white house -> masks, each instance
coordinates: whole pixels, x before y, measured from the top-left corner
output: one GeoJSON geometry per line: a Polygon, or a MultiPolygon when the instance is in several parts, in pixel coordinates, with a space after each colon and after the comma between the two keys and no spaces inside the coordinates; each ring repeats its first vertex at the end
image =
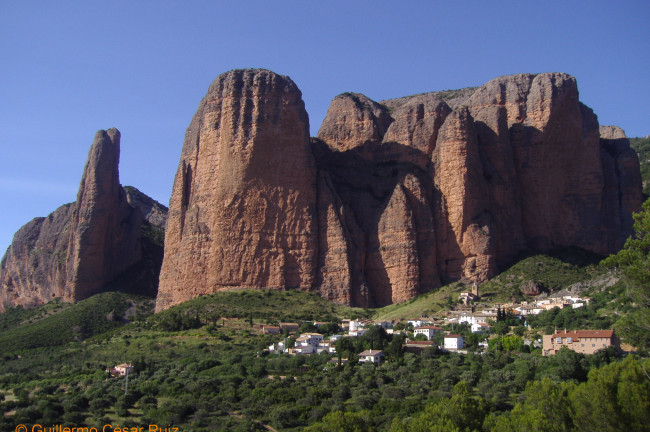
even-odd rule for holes
{"type": "Polygon", "coordinates": [[[309,344],[306,344],[302,345],[296,345],[293,349],[293,353],[298,354],[314,354],[312,353],[316,352],[316,348],[313,345],[309,344]]]}
{"type": "Polygon", "coordinates": [[[383,327],[384,329],[388,329],[392,327],[392,325],[393,325],[391,321],[383,320],[377,320],[373,321],[373,324],[376,325],[383,327]]]}
{"type": "Polygon", "coordinates": [[[464,340],[462,336],[457,334],[448,334],[450,335],[445,335],[444,340],[444,349],[450,349],[455,350],[464,348],[464,340]]]}
{"type": "Polygon", "coordinates": [[[417,337],[418,334],[422,334],[426,336],[427,340],[431,340],[434,336],[436,333],[440,333],[443,332],[443,329],[439,327],[433,326],[422,326],[414,329],[414,333],[417,337]]]}
{"type": "Polygon", "coordinates": [[[357,328],[359,329],[349,331],[348,335],[351,336],[355,337],[362,336],[367,330],[363,328],[357,328]]]}
{"type": "Polygon", "coordinates": [[[358,330],[364,328],[366,328],[374,324],[372,321],[365,319],[361,319],[357,320],[350,320],[349,323],[349,327],[348,327],[350,332],[358,330]]]}
{"type": "Polygon", "coordinates": [[[479,323],[486,323],[488,319],[496,321],[496,314],[492,315],[493,314],[478,314],[474,315],[464,315],[458,318],[458,323],[466,323],[471,326],[471,325],[479,323]]]}
{"type": "Polygon", "coordinates": [[[305,333],[300,335],[300,337],[296,339],[296,344],[303,345],[308,344],[317,347],[323,342],[324,338],[322,334],[316,333],[305,333]]]}
{"type": "Polygon", "coordinates": [[[325,352],[332,353],[336,353],[335,342],[334,340],[326,340],[328,341],[324,341],[320,344],[318,346],[316,350],[318,354],[325,352]]]}
{"type": "Polygon", "coordinates": [[[407,322],[412,325],[413,325],[414,328],[419,327],[430,324],[432,324],[433,323],[429,320],[420,318],[421,319],[408,319],[407,322]]]}
{"type": "Polygon", "coordinates": [[[483,322],[479,322],[471,325],[471,329],[472,333],[488,333],[491,328],[492,327],[488,324],[483,322]]]}
{"type": "Polygon", "coordinates": [[[268,347],[268,350],[273,353],[282,353],[286,352],[286,348],[284,342],[278,342],[268,347]]]}
{"type": "Polygon", "coordinates": [[[381,363],[385,357],[382,350],[367,350],[362,352],[358,355],[359,357],[359,362],[367,362],[375,364],[381,363]]]}

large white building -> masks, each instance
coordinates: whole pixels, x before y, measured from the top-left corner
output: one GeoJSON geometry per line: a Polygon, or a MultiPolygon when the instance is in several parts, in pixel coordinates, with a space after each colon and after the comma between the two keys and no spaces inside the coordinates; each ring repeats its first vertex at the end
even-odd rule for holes
{"type": "Polygon", "coordinates": [[[439,327],[433,326],[422,326],[414,329],[414,333],[417,337],[418,334],[422,334],[426,336],[427,340],[431,340],[437,332],[438,333],[442,333],[443,329],[439,327]]]}

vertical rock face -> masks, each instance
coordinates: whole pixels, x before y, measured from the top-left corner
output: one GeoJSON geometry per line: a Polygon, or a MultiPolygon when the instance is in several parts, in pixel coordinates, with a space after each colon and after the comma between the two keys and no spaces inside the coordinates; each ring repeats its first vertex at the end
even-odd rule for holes
{"type": "Polygon", "coordinates": [[[74,203],[62,206],[45,218],[36,218],[19,229],[14,236],[12,243],[0,263],[0,312],[9,307],[20,305],[31,307],[48,302],[58,297],[66,297],[67,263],[69,241],[74,230],[73,222],[75,209],[74,203]]]}
{"type": "Polygon", "coordinates": [[[623,246],[633,224],[632,213],[640,210],[640,204],[643,199],[638,155],[630,146],[630,142],[621,128],[614,126],[600,126],[600,154],[604,179],[603,202],[601,213],[608,250],[618,250],[623,246]]]}
{"type": "Polygon", "coordinates": [[[374,271],[386,279],[373,284],[376,292],[374,299],[377,304],[386,304],[397,303],[408,300],[419,293],[420,271],[420,264],[418,255],[417,232],[413,212],[407,200],[404,188],[401,184],[397,184],[380,218],[378,226],[379,260],[381,266],[374,271]]]}
{"type": "Polygon", "coordinates": [[[522,251],[544,251],[573,245],[601,254],[614,252],[631,232],[631,212],[641,208],[639,165],[621,131],[609,128],[600,133],[597,118],[589,108],[580,103],[575,78],[562,73],[526,74],[500,77],[478,88],[418,95],[377,103],[362,95],[348,92],[334,98],[316,139],[308,140],[308,123],[299,91],[289,79],[263,70],[232,71],[215,79],[188,129],[173,190],[157,311],[197,295],[225,289],[258,288],[311,290],[339,303],[363,306],[378,306],[403,301],[452,280],[486,281],[522,251]]]}
{"type": "Polygon", "coordinates": [[[99,131],[90,150],[77,198],[74,224],[75,228],[70,244],[69,250],[67,292],[71,300],[80,300],[97,292],[97,288],[104,286],[129,267],[141,259],[140,227],[143,216],[127,202],[126,194],[120,185],[118,171],[120,148],[120,133],[116,128],[105,131],[99,131]]]}
{"type": "Polygon", "coordinates": [[[439,130],[452,109],[443,101],[434,94],[416,96],[397,108],[391,115],[394,119],[383,138],[383,142],[394,142],[413,147],[426,154],[431,154],[435,146],[439,130]]]}
{"type": "Polygon", "coordinates": [[[89,152],[76,202],[61,207],[45,218],[36,218],[18,231],[0,264],[0,310],[17,305],[29,307],[45,303],[56,298],[72,301],[80,300],[112,286],[144,294],[155,295],[162,256],[162,245],[148,235],[162,228],[166,217],[166,209],[134,188],[128,188],[129,194],[120,186],[118,170],[120,147],[120,132],[116,129],[98,132],[89,152]],[[138,205],[130,206],[128,195],[138,205]]]}
{"type": "Polygon", "coordinates": [[[444,202],[441,213],[448,226],[448,231],[445,236],[447,240],[441,252],[445,258],[444,273],[451,278],[468,278],[474,280],[484,280],[495,274],[494,253],[491,243],[492,219],[488,211],[487,186],[484,177],[473,120],[467,108],[461,107],[453,112],[446,120],[439,135],[433,155],[433,168],[435,185],[443,196],[444,202]]]}
{"type": "Polygon", "coordinates": [[[265,70],[236,70],[222,75],[213,82],[188,128],[170,203],[170,216],[166,232],[166,247],[157,305],[158,310],[201,294],[237,287],[311,290],[314,282],[317,258],[316,171],[309,145],[309,124],[300,91],[290,79],[265,70]]]}

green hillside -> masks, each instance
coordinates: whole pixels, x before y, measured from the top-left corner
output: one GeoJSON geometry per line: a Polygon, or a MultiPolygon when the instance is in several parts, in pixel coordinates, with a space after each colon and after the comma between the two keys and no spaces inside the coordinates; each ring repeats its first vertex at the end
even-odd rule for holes
{"type": "Polygon", "coordinates": [[[153,312],[153,300],[150,298],[115,292],[105,292],[74,304],[69,304],[55,301],[31,310],[24,310],[20,307],[11,309],[0,315],[0,353],[8,353],[33,348],[46,347],[62,345],[75,341],[81,341],[98,334],[123,326],[127,322],[145,317],[153,312]]]}
{"type": "MultiPolygon", "coordinates": [[[[450,427],[472,422],[473,431],[513,430],[496,428],[493,416],[499,416],[500,422],[519,422],[523,413],[515,404],[532,403],[551,391],[549,398],[573,412],[592,409],[591,398],[583,399],[578,391],[597,393],[606,385],[620,389],[623,399],[596,401],[600,406],[618,412],[628,403],[627,394],[638,394],[642,401],[650,397],[650,383],[643,379],[642,368],[650,365],[632,356],[622,362],[612,349],[590,357],[566,351],[553,357],[541,357],[539,350],[515,352],[496,348],[483,354],[443,354],[432,349],[420,354],[403,353],[401,339],[375,330],[346,356],[354,357],[369,345],[386,351],[388,358],[383,366],[361,365],[354,361],[338,368],[335,354],[300,356],[267,354],[263,349],[285,337],[264,335],[250,323],[251,313],[255,322],[334,318],[368,313],[362,310],[339,307],[308,293],[240,291],[203,296],[127,325],[106,319],[106,313],[120,314],[135,299],[124,294],[104,293],[74,305],[48,304],[35,313],[15,311],[0,316],[4,326],[2,344],[6,343],[5,330],[20,339],[49,334],[59,345],[41,343],[36,349],[23,345],[18,352],[3,354],[0,371],[0,430],[15,430],[17,424],[72,424],[99,428],[107,424],[133,427],[153,424],[191,431],[299,431],[303,430],[326,431],[378,431],[431,430],[416,424],[435,424],[432,412],[454,420],[450,427]],[[161,323],[174,316],[203,318],[210,310],[231,319],[201,322],[196,327],[177,331],[161,328],[161,323]],[[104,369],[127,361],[136,367],[127,383],[124,377],[109,377],[104,369]],[[83,324],[95,334],[78,343],[65,328],[83,324]],[[599,382],[591,370],[614,374],[605,384],[599,382]],[[68,343],[56,334],[67,335],[68,343]]],[[[633,415],[616,421],[632,429],[650,420],[640,404],[631,404],[637,408],[633,415]]],[[[580,421],[583,414],[573,414],[558,423],[572,430],[573,416],[580,421]]],[[[436,297],[436,293],[409,302],[411,306],[436,297]]],[[[457,430],[441,427],[436,430],[457,430]]]]}
{"type": "Polygon", "coordinates": [[[337,305],[315,294],[298,291],[250,290],[238,290],[221,292],[192,299],[158,314],[151,319],[155,322],[161,323],[184,317],[194,317],[203,322],[210,322],[219,317],[241,318],[248,319],[252,317],[255,321],[267,323],[292,322],[308,320],[327,321],[338,321],[343,318],[367,317],[371,312],[360,308],[353,308],[337,305]]]}
{"type": "MultiPolygon", "coordinates": [[[[552,293],[580,282],[592,280],[606,275],[608,271],[597,265],[602,257],[577,248],[568,248],[549,254],[540,254],[521,258],[517,262],[488,282],[480,286],[481,303],[500,303],[515,300],[528,300],[532,298],[523,294],[520,288],[525,283],[533,283],[540,288],[543,292],[552,293]]],[[[458,282],[454,282],[430,293],[424,294],[406,302],[377,309],[372,316],[377,319],[389,319],[412,318],[437,314],[456,304],[461,291],[471,291],[471,286],[458,282]]]]}

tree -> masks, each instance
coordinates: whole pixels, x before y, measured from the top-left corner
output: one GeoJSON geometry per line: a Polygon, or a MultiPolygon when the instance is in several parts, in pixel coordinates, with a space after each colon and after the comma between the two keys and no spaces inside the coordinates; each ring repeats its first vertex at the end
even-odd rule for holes
{"type": "Polygon", "coordinates": [[[375,429],[372,415],[366,411],[360,411],[358,412],[333,412],[326,415],[321,422],[304,429],[307,432],[366,432],[374,431],[375,429]]]}
{"type": "Polygon", "coordinates": [[[501,335],[506,335],[509,331],[509,327],[505,321],[499,321],[493,326],[492,331],[495,333],[501,335]]]}
{"type": "Polygon", "coordinates": [[[352,338],[346,337],[342,337],[335,342],[335,348],[337,353],[342,356],[347,356],[347,358],[350,358],[350,355],[355,353],[355,348],[354,344],[351,339],[352,338]]]}
{"type": "Polygon", "coordinates": [[[417,341],[428,341],[427,335],[420,333],[416,335],[415,336],[414,340],[417,341]]]}
{"type": "Polygon", "coordinates": [[[628,295],[638,305],[638,309],[620,322],[616,329],[630,341],[640,349],[646,351],[650,348],[650,199],[643,202],[642,211],[633,215],[635,221],[634,226],[634,233],[626,242],[622,250],[602,261],[601,264],[612,268],[619,268],[630,281],[628,295]]]}
{"type": "Polygon", "coordinates": [[[650,368],[650,360],[641,361],[629,355],[624,361],[615,363],[590,371],[588,381],[582,384],[570,395],[574,413],[574,421],[579,431],[650,431],[650,379],[646,373],[650,368]]]}
{"type": "Polygon", "coordinates": [[[391,426],[391,431],[411,431],[415,432],[434,431],[466,431],[481,430],[483,422],[486,412],[486,408],[482,399],[478,399],[471,396],[467,383],[460,381],[454,386],[451,398],[445,398],[431,404],[427,405],[424,412],[416,416],[408,423],[393,422],[391,426]]]}

